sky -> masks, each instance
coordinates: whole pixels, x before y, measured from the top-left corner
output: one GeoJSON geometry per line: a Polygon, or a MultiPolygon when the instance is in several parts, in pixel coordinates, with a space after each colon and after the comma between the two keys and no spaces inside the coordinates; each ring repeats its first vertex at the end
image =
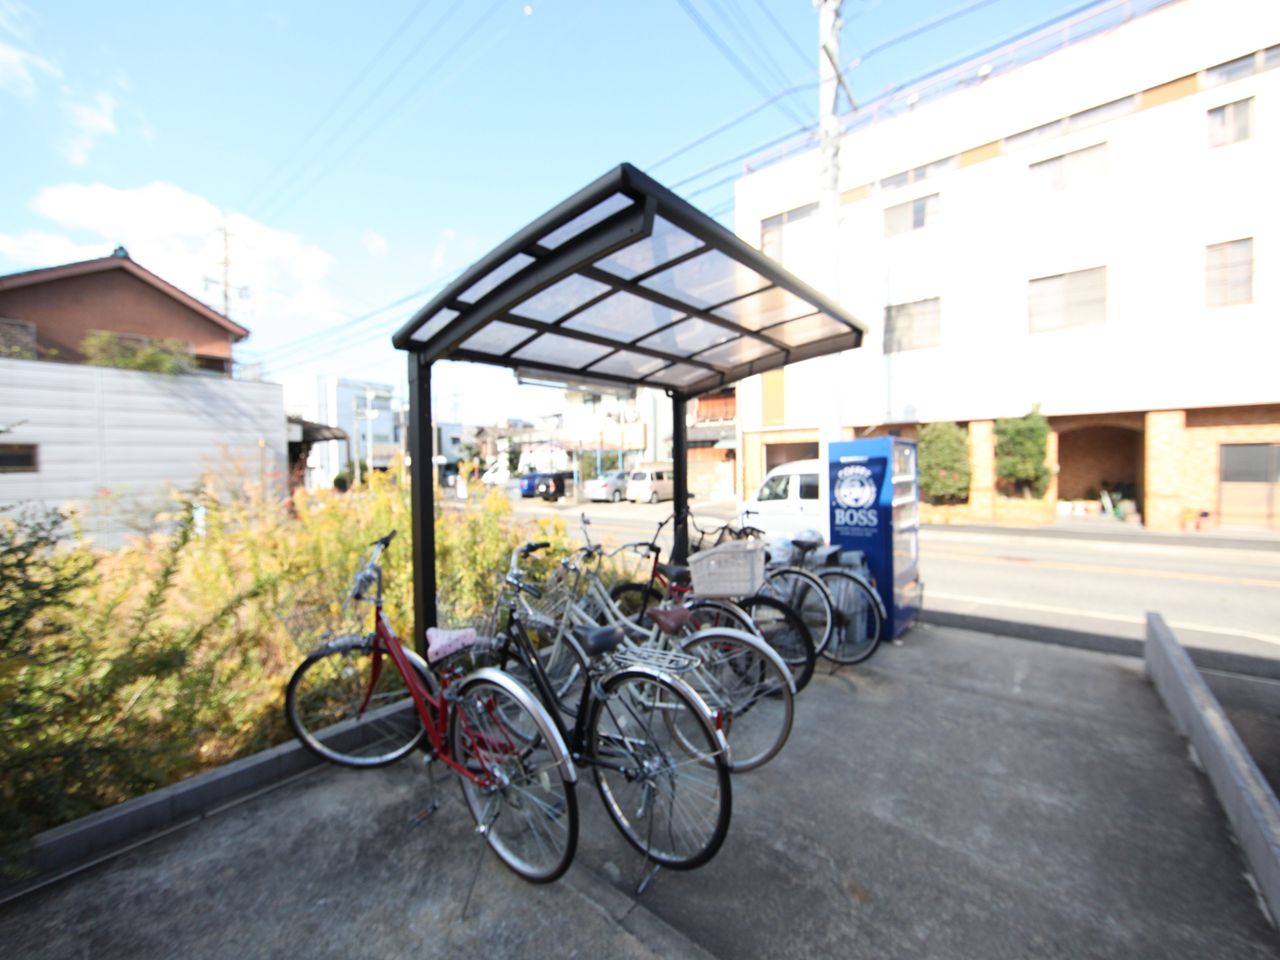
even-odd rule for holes
{"type": "MultiPolygon", "coordinates": [[[[817,123],[818,13],[811,0],[375,0],[360,4],[269,0],[186,3],[0,0],[0,274],[105,256],[122,243],[135,261],[252,330],[235,355],[296,395],[324,373],[402,385],[407,362],[390,335],[450,279],[517,230],[620,162],[631,162],[727,225],[732,225],[732,185],[745,157],[817,123]]],[[[843,0],[839,58],[855,97],[863,106],[878,94],[1086,4],[1043,0],[843,0]]],[[[481,424],[551,412],[562,402],[555,390],[516,388],[507,370],[441,363],[432,374],[437,417],[481,424]]]]}

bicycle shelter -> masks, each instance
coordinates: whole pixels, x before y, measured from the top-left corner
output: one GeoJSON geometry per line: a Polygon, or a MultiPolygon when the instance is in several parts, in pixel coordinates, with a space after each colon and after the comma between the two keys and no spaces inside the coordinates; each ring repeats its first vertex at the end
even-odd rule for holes
{"type": "Polygon", "coordinates": [[[436,619],[430,384],[432,363],[446,359],[505,366],[528,378],[584,386],[661,388],[673,406],[674,562],[683,563],[688,552],[686,403],[700,394],[789,363],[860,347],[866,329],[843,309],[634,166],[624,163],[574,194],[481,258],[425,305],[393,337],[394,346],[407,351],[410,406],[408,449],[411,458],[415,636],[419,645],[436,619]]]}

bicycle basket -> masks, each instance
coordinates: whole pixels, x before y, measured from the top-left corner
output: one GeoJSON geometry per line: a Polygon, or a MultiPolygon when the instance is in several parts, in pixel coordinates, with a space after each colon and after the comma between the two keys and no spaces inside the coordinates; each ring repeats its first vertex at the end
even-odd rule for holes
{"type": "Polygon", "coordinates": [[[731,541],[693,555],[689,559],[694,591],[697,595],[709,597],[739,597],[752,595],[760,590],[764,581],[764,564],[765,544],[759,541],[731,541]]]}

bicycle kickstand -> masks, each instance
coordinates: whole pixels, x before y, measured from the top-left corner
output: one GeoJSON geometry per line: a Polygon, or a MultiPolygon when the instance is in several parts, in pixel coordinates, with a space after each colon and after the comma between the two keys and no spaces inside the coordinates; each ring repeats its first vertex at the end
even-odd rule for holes
{"type": "Polygon", "coordinates": [[[422,809],[411,818],[409,824],[410,828],[416,827],[427,820],[439,807],[434,763],[436,756],[434,752],[430,752],[423,758],[428,778],[428,802],[422,809]]]}

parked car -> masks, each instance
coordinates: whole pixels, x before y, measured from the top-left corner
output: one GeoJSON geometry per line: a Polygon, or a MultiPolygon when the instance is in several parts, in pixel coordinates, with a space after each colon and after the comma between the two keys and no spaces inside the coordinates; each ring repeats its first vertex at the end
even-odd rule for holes
{"type": "Polygon", "coordinates": [[[792,538],[801,530],[816,529],[820,531],[827,528],[827,505],[821,498],[820,476],[822,468],[821,460],[809,459],[778,465],[769,471],[753,496],[743,503],[742,524],[755,527],[774,537],[792,538]]]}
{"type": "Polygon", "coordinates": [[[619,502],[624,496],[628,475],[624,470],[605,471],[598,477],[585,482],[583,488],[584,493],[587,498],[594,501],[604,501],[619,502]]]}
{"type": "Polygon", "coordinates": [[[628,476],[625,492],[626,499],[633,502],[640,501],[655,503],[667,499],[673,499],[674,489],[672,472],[673,466],[670,462],[641,464],[628,476]]]}
{"type": "Polygon", "coordinates": [[[485,486],[494,485],[505,485],[511,478],[510,470],[505,464],[495,463],[488,468],[481,477],[481,481],[485,486]]]}
{"type": "Polygon", "coordinates": [[[522,497],[527,498],[538,496],[545,500],[555,500],[564,496],[566,492],[567,481],[573,473],[563,472],[549,473],[539,472],[526,475],[520,479],[520,491],[522,497]]]}
{"type": "Polygon", "coordinates": [[[529,498],[537,496],[539,483],[543,481],[546,475],[539,473],[529,473],[520,478],[520,491],[522,498],[529,498]]]}

